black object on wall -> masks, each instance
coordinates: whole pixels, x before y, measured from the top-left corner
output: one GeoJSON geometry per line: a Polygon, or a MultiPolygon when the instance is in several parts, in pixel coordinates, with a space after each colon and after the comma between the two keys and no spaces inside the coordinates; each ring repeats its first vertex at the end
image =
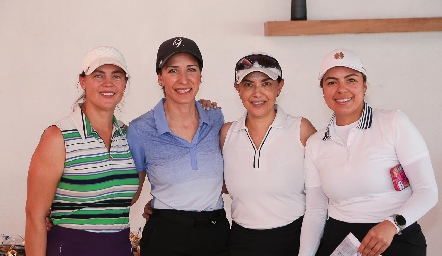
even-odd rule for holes
{"type": "Polygon", "coordinates": [[[307,20],[307,11],[306,0],[292,0],[291,3],[291,20],[307,20]]]}

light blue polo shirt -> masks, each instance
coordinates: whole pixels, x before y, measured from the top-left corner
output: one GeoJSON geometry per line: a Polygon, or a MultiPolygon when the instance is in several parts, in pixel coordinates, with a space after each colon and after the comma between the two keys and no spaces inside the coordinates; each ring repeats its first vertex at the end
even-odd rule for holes
{"type": "Polygon", "coordinates": [[[220,109],[204,110],[200,103],[195,102],[199,115],[199,126],[191,143],[173,134],[168,126],[164,109],[164,98],[153,109],[130,122],[127,134],[127,138],[138,172],[146,170],[148,178],[151,184],[151,193],[153,197],[152,206],[157,209],[173,209],[191,211],[210,211],[223,208],[223,201],[221,195],[223,180],[223,161],[219,145],[219,131],[224,123],[224,118],[220,109]]]}

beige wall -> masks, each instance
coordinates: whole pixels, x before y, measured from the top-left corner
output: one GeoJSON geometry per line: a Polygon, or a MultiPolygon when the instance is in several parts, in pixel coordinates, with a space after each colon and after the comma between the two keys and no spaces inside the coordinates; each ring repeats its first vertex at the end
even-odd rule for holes
{"type": "MultiPolygon", "coordinates": [[[[279,102],[287,112],[308,117],[317,128],[325,126],[331,114],[323,102],[317,79],[319,64],[322,57],[334,48],[343,47],[355,50],[361,57],[368,71],[369,84],[367,98],[372,107],[397,108],[406,112],[422,133],[429,147],[437,179],[442,185],[442,143],[440,134],[442,123],[440,118],[442,89],[441,78],[442,32],[370,34],[331,35],[288,37],[263,37],[263,22],[275,20],[288,20],[290,16],[290,0],[180,0],[166,0],[156,1],[142,0],[120,1],[111,0],[77,1],[49,0],[42,1],[20,0],[0,0],[0,97],[2,146],[0,156],[0,234],[23,235],[25,222],[26,179],[29,160],[43,130],[54,121],[67,115],[78,94],[76,83],[82,57],[90,49],[99,45],[111,45],[122,51],[126,58],[132,78],[120,118],[127,122],[152,108],[163,95],[156,81],[154,66],[157,48],[162,41],[174,36],[192,37],[199,45],[204,57],[203,83],[198,97],[214,99],[222,106],[226,121],[236,120],[242,113],[243,108],[233,87],[233,64],[242,56],[253,51],[266,51],[280,60],[286,82],[279,102]]],[[[334,19],[424,17],[442,16],[442,0],[375,0],[371,1],[337,0],[308,0],[308,19],[334,19]]],[[[421,222],[429,244],[429,255],[437,255],[442,248],[438,238],[442,225],[442,211],[439,203],[421,222]]],[[[140,201],[132,208],[131,221],[132,229],[136,230],[143,225],[141,209],[150,196],[146,188],[140,201]]],[[[226,208],[230,209],[229,200],[226,200],[226,208]]]]}

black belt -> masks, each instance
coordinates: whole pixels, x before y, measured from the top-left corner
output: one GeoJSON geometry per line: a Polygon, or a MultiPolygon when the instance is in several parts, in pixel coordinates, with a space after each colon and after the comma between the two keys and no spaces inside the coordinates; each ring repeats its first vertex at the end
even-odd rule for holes
{"type": "Polygon", "coordinates": [[[175,210],[165,209],[153,209],[153,216],[165,218],[187,225],[199,228],[208,227],[212,227],[216,226],[218,222],[226,216],[224,209],[217,210],[208,212],[195,212],[175,210]]]}

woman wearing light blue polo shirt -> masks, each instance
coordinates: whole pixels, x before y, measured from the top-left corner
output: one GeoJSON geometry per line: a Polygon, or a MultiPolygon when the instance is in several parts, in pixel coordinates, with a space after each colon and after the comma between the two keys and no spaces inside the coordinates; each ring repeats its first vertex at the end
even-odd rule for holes
{"type": "Polygon", "coordinates": [[[144,228],[140,245],[142,255],[228,255],[229,223],[224,212],[221,194],[223,182],[223,161],[219,146],[219,131],[224,122],[223,113],[218,109],[205,110],[195,100],[201,81],[201,72],[203,65],[203,60],[198,47],[193,40],[181,37],[176,37],[163,42],[158,49],[156,69],[158,76],[158,82],[166,95],[152,110],[130,122],[127,137],[137,170],[146,171],[151,187],[153,213],[144,228]]]}

